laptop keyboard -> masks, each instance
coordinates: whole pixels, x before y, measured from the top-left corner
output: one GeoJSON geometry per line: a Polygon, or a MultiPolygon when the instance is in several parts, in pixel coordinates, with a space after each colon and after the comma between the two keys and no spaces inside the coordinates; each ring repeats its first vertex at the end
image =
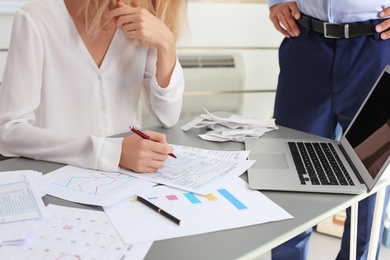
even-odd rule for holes
{"type": "Polygon", "coordinates": [[[296,167],[301,184],[305,185],[308,181],[313,185],[354,185],[353,181],[341,161],[334,148],[330,143],[316,142],[288,142],[289,147],[296,167]]]}

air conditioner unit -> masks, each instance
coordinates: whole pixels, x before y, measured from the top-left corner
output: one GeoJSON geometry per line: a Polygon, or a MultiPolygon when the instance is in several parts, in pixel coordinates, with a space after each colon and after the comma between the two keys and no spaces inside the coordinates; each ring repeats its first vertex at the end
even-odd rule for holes
{"type": "Polygon", "coordinates": [[[183,68],[186,85],[183,100],[183,105],[181,117],[187,117],[197,115],[204,113],[204,107],[209,111],[227,111],[235,113],[241,113],[243,102],[244,72],[243,60],[240,53],[216,53],[215,51],[209,52],[191,53],[180,52],[179,56],[179,60],[183,68]]]}
{"type": "MultiPolygon", "coordinates": [[[[214,50],[207,51],[185,50],[178,51],[178,58],[183,70],[185,81],[185,91],[183,95],[183,104],[180,118],[186,118],[199,115],[205,113],[204,108],[211,112],[216,111],[227,111],[240,114],[243,106],[244,70],[243,59],[241,54],[237,52],[222,52],[214,50]]],[[[156,124],[156,123],[148,114],[145,108],[141,112],[141,124],[143,127],[156,124]]]]}

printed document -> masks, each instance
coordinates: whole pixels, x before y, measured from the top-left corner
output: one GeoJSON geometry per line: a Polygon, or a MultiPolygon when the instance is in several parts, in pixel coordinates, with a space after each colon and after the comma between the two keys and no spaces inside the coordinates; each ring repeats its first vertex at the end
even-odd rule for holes
{"type": "Polygon", "coordinates": [[[0,185],[0,223],[5,224],[3,223],[38,218],[42,216],[45,208],[44,204],[42,200],[27,174],[29,171],[16,171],[12,172],[1,172],[0,185]]]}
{"type": "Polygon", "coordinates": [[[18,171],[0,172],[0,213],[2,221],[13,220],[9,222],[4,222],[0,223],[0,245],[15,245],[23,243],[35,230],[36,226],[35,225],[36,221],[46,216],[46,209],[42,200],[41,197],[46,195],[46,191],[49,184],[50,180],[43,180],[42,173],[29,170],[25,170],[23,171],[18,171]]]}
{"type": "Polygon", "coordinates": [[[246,160],[249,151],[216,151],[176,145],[172,145],[174,148],[174,153],[178,158],[173,158],[169,157],[165,163],[165,167],[156,172],[150,173],[137,173],[124,169],[120,169],[121,172],[138,178],[184,190],[204,195],[208,194],[224,183],[244,173],[250,167],[254,164],[255,160],[246,160]]]}

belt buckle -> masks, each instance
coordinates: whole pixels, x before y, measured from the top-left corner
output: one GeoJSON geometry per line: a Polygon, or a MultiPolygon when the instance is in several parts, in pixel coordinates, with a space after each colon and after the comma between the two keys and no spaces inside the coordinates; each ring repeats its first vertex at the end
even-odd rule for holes
{"type": "Polygon", "coordinates": [[[325,22],[323,23],[324,37],[327,38],[337,39],[341,38],[337,36],[332,36],[328,34],[328,26],[337,26],[341,25],[338,23],[329,23],[325,22]]]}

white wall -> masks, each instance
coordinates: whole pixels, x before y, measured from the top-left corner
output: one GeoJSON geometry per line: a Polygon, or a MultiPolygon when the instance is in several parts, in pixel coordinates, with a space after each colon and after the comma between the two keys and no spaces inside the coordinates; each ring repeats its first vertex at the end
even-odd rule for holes
{"type": "Polygon", "coordinates": [[[252,117],[271,117],[273,113],[273,107],[275,91],[279,69],[277,55],[279,45],[283,37],[274,28],[268,17],[269,13],[268,6],[264,3],[251,1],[251,3],[223,2],[194,2],[188,2],[188,31],[178,44],[178,54],[214,53],[215,54],[237,53],[242,56],[245,75],[243,89],[249,91],[265,91],[266,93],[252,93],[243,94],[244,101],[242,109],[239,111],[244,115],[252,117]]]}

